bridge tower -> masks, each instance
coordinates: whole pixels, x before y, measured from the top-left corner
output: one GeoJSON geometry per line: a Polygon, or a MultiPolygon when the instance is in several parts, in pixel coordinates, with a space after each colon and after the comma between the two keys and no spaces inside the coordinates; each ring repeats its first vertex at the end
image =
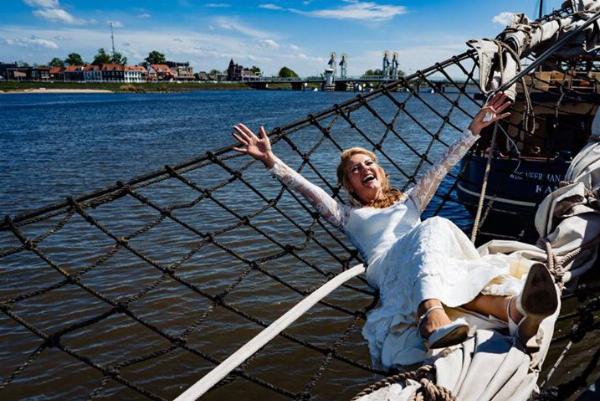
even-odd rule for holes
{"type": "Polygon", "coordinates": [[[333,77],[335,78],[337,74],[337,67],[336,58],[336,54],[335,52],[331,52],[330,57],[330,59],[328,63],[329,67],[333,72],[333,77]]]}
{"type": "Polygon", "coordinates": [[[394,81],[398,79],[399,71],[399,67],[398,54],[397,52],[393,52],[391,66],[391,77],[394,81]]]}
{"type": "Polygon", "coordinates": [[[347,77],[347,63],[348,63],[347,59],[347,55],[344,53],[343,55],[342,53],[341,59],[339,63],[340,69],[340,78],[342,79],[346,79],[347,77]]]}
{"type": "Polygon", "coordinates": [[[390,67],[389,52],[390,51],[386,50],[384,52],[382,70],[382,79],[386,80],[389,78],[390,72],[390,67]]]}

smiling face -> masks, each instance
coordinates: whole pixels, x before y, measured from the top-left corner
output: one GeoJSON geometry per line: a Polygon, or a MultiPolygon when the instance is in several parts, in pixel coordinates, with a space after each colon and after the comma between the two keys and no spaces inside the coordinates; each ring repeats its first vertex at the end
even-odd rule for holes
{"type": "Polygon", "coordinates": [[[382,196],[382,192],[384,185],[384,172],[378,165],[372,156],[364,153],[354,153],[346,162],[344,168],[346,176],[346,184],[347,190],[357,198],[363,205],[367,205],[371,203],[382,196]]]}

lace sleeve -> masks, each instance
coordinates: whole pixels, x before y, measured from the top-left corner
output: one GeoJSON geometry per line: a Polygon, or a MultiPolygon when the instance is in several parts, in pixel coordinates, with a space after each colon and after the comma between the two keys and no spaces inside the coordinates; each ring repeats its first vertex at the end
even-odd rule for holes
{"type": "Polygon", "coordinates": [[[329,195],[321,188],[311,183],[297,172],[292,169],[279,159],[275,157],[275,165],[268,171],[273,175],[280,179],[286,186],[301,194],[313,205],[324,218],[338,228],[343,229],[349,211],[349,207],[339,203],[329,195]]]}
{"type": "Polygon", "coordinates": [[[476,142],[479,137],[472,134],[470,130],[466,130],[461,138],[456,142],[450,146],[440,160],[433,165],[427,172],[416,184],[410,194],[410,196],[421,212],[425,209],[431,200],[442,180],[448,172],[465,154],[472,145],[476,142]]]}

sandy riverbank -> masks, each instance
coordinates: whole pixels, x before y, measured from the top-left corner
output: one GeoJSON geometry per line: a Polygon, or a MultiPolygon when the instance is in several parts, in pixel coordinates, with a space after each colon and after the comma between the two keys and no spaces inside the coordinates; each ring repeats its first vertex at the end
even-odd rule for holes
{"type": "Polygon", "coordinates": [[[34,89],[22,89],[2,91],[0,89],[0,93],[6,94],[17,93],[27,93],[36,94],[40,93],[44,94],[48,93],[61,94],[70,94],[93,93],[114,93],[110,90],[98,89],[57,89],[37,88],[34,89]]]}

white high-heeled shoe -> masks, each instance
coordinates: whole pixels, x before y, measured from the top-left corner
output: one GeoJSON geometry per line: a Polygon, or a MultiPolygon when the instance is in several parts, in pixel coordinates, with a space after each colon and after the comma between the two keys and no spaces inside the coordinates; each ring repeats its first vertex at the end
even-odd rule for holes
{"type": "Polygon", "coordinates": [[[552,276],[544,264],[537,263],[531,266],[522,291],[517,297],[511,297],[507,305],[507,312],[509,333],[520,340],[520,341],[530,352],[538,350],[540,345],[537,338],[540,324],[545,318],[554,314],[558,306],[558,293],[552,276]],[[515,300],[517,310],[522,316],[518,323],[511,318],[511,305],[515,300]]]}
{"type": "Polygon", "coordinates": [[[426,338],[421,335],[421,328],[422,324],[428,317],[431,312],[439,309],[444,310],[443,306],[438,305],[430,308],[420,316],[417,329],[427,348],[432,349],[444,348],[462,343],[468,336],[470,328],[468,324],[463,318],[459,318],[446,325],[440,327],[435,330],[426,338]]]}

